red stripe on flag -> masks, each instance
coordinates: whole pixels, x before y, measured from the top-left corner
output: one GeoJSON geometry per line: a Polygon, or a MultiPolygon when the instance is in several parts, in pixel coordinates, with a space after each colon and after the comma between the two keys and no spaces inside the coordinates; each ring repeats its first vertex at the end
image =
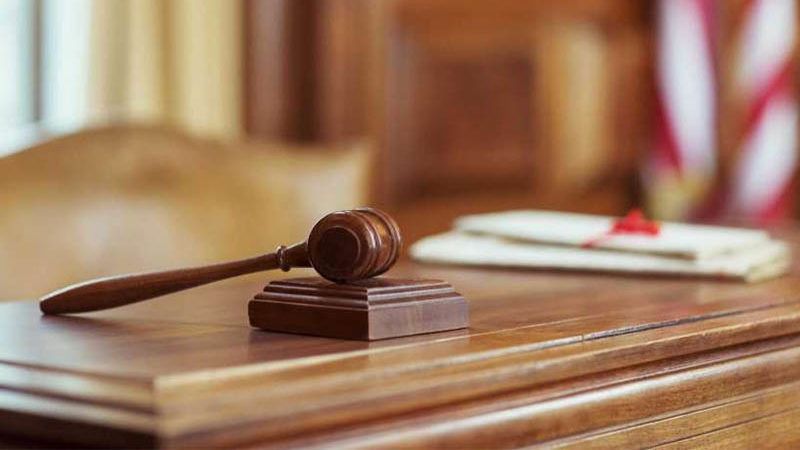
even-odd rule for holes
{"type": "Polygon", "coordinates": [[[718,71],[716,53],[717,44],[716,21],[715,0],[696,0],[696,6],[699,10],[701,21],[703,25],[703,31],[709,59],[709,63],[712,69],[712,77],[716,87],[718,79],[718,71]]]}
{"type": "Polygon", "coordinates": [[[678,173],[681,173],[682,165],[681,155],[680,155],[671,120],[668,116],[663,98],[662,90],[659,89],[655,101],[655,118],[656,122],[655,147],[655,153],[656,161],[671,168],[678,173]]]}
{"type": "Polygon", "coordinates": [[[758,213],[757,220],[760,225],[766,225],[774,223],[782,219],[787,218],[789,213],[792,209],[792,205],[795,189],[797,185],[797,178],[795,172],[784,184],[778,192],[758,213]]]}
{"type": "Polygon", "coordinates": [[[762,119],[766,109],[771,100],[779,95],[781,91],[791,88],[791,83],[793,62],[791,58],[787,58],[776,72],[772,76],[767,83],[760,87],[753,97],[753,101],[745,119],[744,129],[747,135],[751,134],[762,119]]]}

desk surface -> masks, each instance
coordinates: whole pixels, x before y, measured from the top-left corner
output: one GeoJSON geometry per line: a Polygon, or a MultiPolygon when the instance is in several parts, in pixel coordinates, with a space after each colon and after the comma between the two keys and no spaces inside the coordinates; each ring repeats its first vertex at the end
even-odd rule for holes
{"type": "Polygon", "coordinates": [[[471,329],[368,343],[264,332],[247,326],[246,303],[266,282],[256,278],[222,283],[114,310],[71,317],[41,317],[34,301],[0,303],[0,435],[12,442],[23,439],[97,445],[153,446],[244,445],[370,447],[394,445],[468,447],[520,446],[541,443],[568,446],[666,445],[693,447],[709,443],[792,445],[798,437],[791,433],[800,416],[800,268],[789,277],[753,285],[721,281],[433,267],[404,262],[389,275],[401,277],[440,278],[449,281],[470,301],[471,329]]]}

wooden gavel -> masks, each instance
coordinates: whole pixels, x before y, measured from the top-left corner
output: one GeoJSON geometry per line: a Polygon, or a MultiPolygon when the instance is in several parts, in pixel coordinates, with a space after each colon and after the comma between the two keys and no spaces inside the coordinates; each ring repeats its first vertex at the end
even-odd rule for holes
{"type": "Polygon", "coordinates": [[[233,277],[256,272],[277,269],[287,271],[293,267],[313,267],[323,278],[340,283],[349,282],[377,276],[387,271],[398,259],[402,246],[402,241],[397,224],[388,214],[373,208],[361,208],[352,210],[334,212],[325,216],[312,228],[307,241],[287,247],[281,246],[274,252],[246,259],[205,266],[166,271],[124,275],[92,280],[69,286],[53,292],[40,299],[40,309],[45,314],[63,314],[87,312],[117,307],[233,277]]]}

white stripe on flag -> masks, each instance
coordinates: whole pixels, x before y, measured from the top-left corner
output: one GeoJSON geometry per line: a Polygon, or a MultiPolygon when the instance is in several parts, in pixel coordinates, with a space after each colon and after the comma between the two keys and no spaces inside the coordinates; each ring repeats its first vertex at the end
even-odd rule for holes
{"type": "Polygon", "coordinates": [[[742,39],[740,77],[740,83],[747,92],[753,92],[766,85],[774,74],[780,70],[787,56],[791,53],[795,37],[795,0],[761,0],[754,2],[749,16],[742,33],[742,39]]]}
{"type": "Polygon", "coordinates": [[[661,0],[659,4],[661,25],[659,29],[658,46],[658,66],[660,87],[662,91],[667,118],[673,131],[684,172],[701,175],[712,173],[715,169],[715,82],[713,74],[713,58],[711,54],[699,2],[695,0],[661,0]]]}
{"type": "Polygon", "coordinates": [[[736,211],[756,218],[781,195],[794,172],[797,161],[797,131],[798,109],[795,101],[784,93],[769,103],[761,120],[749,136],[742,149],[742,156],[739,167],[735,196],[736,211]]]}

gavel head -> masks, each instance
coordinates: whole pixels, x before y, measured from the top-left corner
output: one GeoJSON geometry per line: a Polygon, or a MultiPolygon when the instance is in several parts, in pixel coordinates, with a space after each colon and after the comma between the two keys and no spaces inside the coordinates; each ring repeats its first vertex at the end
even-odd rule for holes
{"type": "Polygon", "coordinates": [[[334,282],[348,282],[377,276],[387,271],[398,259],[402,246],[402,240],[397,223],[387,214],[374,208],[360,208],[352,210],[340,211],[329,214],[319,221],[311,231],[307,243],[307,252],[310,263],[321,276],[334,282]]]}

